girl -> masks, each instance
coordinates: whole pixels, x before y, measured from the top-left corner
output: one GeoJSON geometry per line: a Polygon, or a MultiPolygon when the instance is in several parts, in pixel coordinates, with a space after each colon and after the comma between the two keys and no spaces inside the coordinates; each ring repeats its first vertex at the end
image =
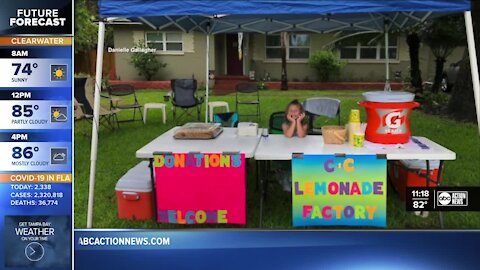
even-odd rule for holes
{"type": "MultiPolygon", "coordinates": [[[[290,138],[296,136],[302,138],[306,136],[308,131],[308,125],[304,110],[302,104],[298,100],[294,100],[289,103],[286,109],[285,114],[286,121],[282,125],[282,129],[285,137],[290,138]]],[[[291,165],[290,161],[279,161],[275,163],[276,170],[276,177],[280,183],[284,191],[291,191],[291,165]]]]}
{"type": "Polygon", "coordinates": [[[298,100],[294,100],[287,105],[286,112],[285,111],[287,121],[284,123],[282,125],[283,132],[286,137],[290,138],[294,136],[298,136],[298,137],[302,138],[306,136],[308,131],[308,125],[303,106],[298,100]]]}

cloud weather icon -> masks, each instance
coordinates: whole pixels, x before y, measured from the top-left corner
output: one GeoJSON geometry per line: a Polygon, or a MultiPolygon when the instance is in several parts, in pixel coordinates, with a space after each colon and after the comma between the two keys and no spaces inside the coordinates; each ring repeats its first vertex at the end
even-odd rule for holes
{"type": "Polygon", "coordinates": [[[66,154],[64,153],[57,153],[53,156],[53,160],[56,161],[64,161],[66,157],[66,154]]]}
{"type": "Polygon", "coordinates": [[[67,164],[68,162],[68,149],[66,148],[51,148],[50,159],[50,163],[53,164],[67,164]]]}

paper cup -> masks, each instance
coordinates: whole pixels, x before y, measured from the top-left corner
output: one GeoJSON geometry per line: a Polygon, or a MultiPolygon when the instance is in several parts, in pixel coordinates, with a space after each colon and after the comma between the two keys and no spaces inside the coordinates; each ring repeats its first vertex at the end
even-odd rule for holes
{"type": "Polygon", "coordinates": [[[364,146],[365,134],[363,133],[354,133],[353,138],[354,144],[353,142],[354,147],[362,147],[364,146]]]}
{"type": "Polygon", "coordinates": [[[352,109],[350,112],[349,119],[349,123],[360,123],[360,111],[357,109],[352,109]]]}

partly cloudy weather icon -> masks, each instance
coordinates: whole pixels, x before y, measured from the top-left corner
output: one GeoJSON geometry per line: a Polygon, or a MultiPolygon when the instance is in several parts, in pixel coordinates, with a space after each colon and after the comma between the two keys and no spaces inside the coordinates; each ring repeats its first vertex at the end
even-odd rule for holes
{"type": "Polygon", "coordinates": [[[51,118],[50,118],[52,123],[59,122],[67,122],[68,119],[67,114],[67,107],[65,106],[52,106],[50,110],[51,110],[51,118]]]}

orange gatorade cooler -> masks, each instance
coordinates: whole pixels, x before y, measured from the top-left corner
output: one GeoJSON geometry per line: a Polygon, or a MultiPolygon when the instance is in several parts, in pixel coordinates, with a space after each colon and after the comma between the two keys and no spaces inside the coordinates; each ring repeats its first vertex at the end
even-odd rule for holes
{"type": "Polygon", "coordinates": [[[124,175],[119,180],[116,185],[116,189],[118,212],[119,219],[142,220],[147,220],[153,218],[152,186],[151,181],[149,165],[150,164],[146,161],[141,162],[131,169],[124,175]]]}
{"type": "Polygon", "coordinates": [[[414,101],[414,94],[406,92],[375,91],[363,93],[365,101],[357,103],[366,109],[367,117],[367,125],[365,133],[365,139],[374,143],[389,144],[401,144],[406,143],[410,140],[411,132],[409,122],[409,116],[413,108],[417,108],[420,104],[414,101]]]}

